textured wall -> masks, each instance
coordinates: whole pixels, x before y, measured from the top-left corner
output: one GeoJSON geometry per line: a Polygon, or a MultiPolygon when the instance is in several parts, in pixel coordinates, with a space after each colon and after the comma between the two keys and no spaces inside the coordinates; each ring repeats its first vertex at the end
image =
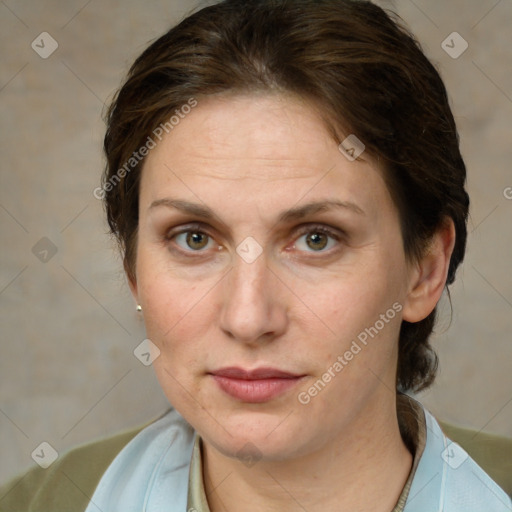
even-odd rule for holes
{"type": "MultiPolygon", "coordinates": [[[[143,366],[131,352],[145,337],[111,242],[107,236],[100,203],[92,196],[102,168],[101,141],[104,128],[100,117],[105,101],[111,97],[131,61],[151,41],[196,5],[194,1],[80,0],[6,0],[0,3],[0,35],[2,52],[0,83],[1,134],[0,149],[2,166],[0,209],[2,253],[0,281],[2,332],[0,363],[0,480],[32,464],[31,452],[44,440],[60,451],[76,444],[151,419],[167,406],[150,367],[143,366]],[[53,41],[41,32],[48,32],[59,46],[49,57],[53,41]]],[[[491,0],[400,0],[392,3],[411,28],[444,75],[458,123],[469,174],[469,187],[472,203],[468,255],[452,293],[454,310],[451,325],[446,303],[435,341],[442,362],[436,385],[421,398],[441,418],[486,431],[512,435],[512,387],[511,356],[512,280],[510,276],[512,201],[511,143],[512,91],[511,41],[512,2],[491,0]],[[455,35],[447,39],[443,50],[441,43],[456,30],[470,46],[457,58],[465,43],[455,35]]]]}

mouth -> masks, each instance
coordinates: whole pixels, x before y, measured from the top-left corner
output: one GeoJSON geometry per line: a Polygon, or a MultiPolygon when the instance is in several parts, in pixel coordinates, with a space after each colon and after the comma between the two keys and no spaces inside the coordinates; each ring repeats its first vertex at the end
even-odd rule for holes
{"type": "Polygon", "coordinates": [[[221,390],[228,395],[242,402],[253,403],[261,403],[269,401],[283,394],[296,386],[305,375],[301,375],[292,373],[278,369],[267,367],[258,368],[253,370],[247,370],[236,367],[229,367],[209,372],[209,374],[215,381],[221,390]]]}

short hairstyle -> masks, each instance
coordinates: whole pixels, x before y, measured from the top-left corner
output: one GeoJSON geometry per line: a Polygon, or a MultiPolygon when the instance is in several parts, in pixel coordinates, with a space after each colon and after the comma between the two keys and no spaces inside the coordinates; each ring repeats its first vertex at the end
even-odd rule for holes
{"type": "MultiPolygon", "coordinates": [[[[367,1],[345,0],[225,0],[195,12],[150,45],[134,62],[124,83],[115,96],[106,115],[107,128],[104,145],[107,163],[103,178],[103,195],[109,227],[119,243],[128,277],[134,280],[137,239],[139,183],[144,157],[133,158],[138,149],[147,144],[155,129],[190,101],[217,94],[273,92],[298,96],[317,108],[337,143],[342,141],[340,133],[356,135],[365,145],[367,153],[378,162],[399,214],[405,254],[411,262],[424,254],[433,235],[449,217],[453,220],[456,236],[446,284],[451,284],[465,253],[469,199],[465,189],[466,169],[459,148],[458,134],[443,82],[438,72],[423,53],[419,44],[397,16],[367,1]]],[[[415,323],[401,322],[396,382],[399,391],[420,391],[433,382],[437,368],[437,356],[428,342],[437,317],[435,309],[427,318],[415,323]]]]}

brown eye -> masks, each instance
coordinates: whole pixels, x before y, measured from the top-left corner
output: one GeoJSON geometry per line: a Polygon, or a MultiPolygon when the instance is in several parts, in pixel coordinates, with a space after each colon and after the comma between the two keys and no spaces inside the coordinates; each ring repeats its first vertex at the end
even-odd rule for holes
{"type": "Polygon", "coordinates": [[[176,235],[172,237],[177,245],[182,249],[186,251],[193,252],[198,252],[210,248],[210,246],[213,246],[213,241],[209,235],[203,232],[195,230],[197,231],[185,231],[176,235]]]}
{"type": "Polygon", "coordinates": [[[307,235],[306,238],[306,243],[309,248],[315,251],[322,250],[328,245],[329,238],[326,234],[322,233],[315,232],[307,235]]]}
{"type": "Polygon", "coordinates": [[[314,227],[303,230],[301,235],[296,240],[294,244],[295,249],[305,252],[327,253],[328,252],[339,244],[340,240],[340,235],[325,227],[314,227]]]}
{"type": "Polygon", "coordinates": [[[186,242],[188,247],[195,250],[200,250],[207,246],[209,237],[206,234],[197,232],[188,232],[186,238],[186,242]]]}

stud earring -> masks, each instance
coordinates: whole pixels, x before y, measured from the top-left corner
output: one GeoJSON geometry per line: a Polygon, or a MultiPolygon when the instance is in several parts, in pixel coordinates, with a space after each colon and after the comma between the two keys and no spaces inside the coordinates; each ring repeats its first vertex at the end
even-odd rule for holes
{"type": "Polygon", "coordinates": [[[142,310],[142,308],[140,304],[137,304],[136,308],[137,312],[141,312],[142,310]]]}

